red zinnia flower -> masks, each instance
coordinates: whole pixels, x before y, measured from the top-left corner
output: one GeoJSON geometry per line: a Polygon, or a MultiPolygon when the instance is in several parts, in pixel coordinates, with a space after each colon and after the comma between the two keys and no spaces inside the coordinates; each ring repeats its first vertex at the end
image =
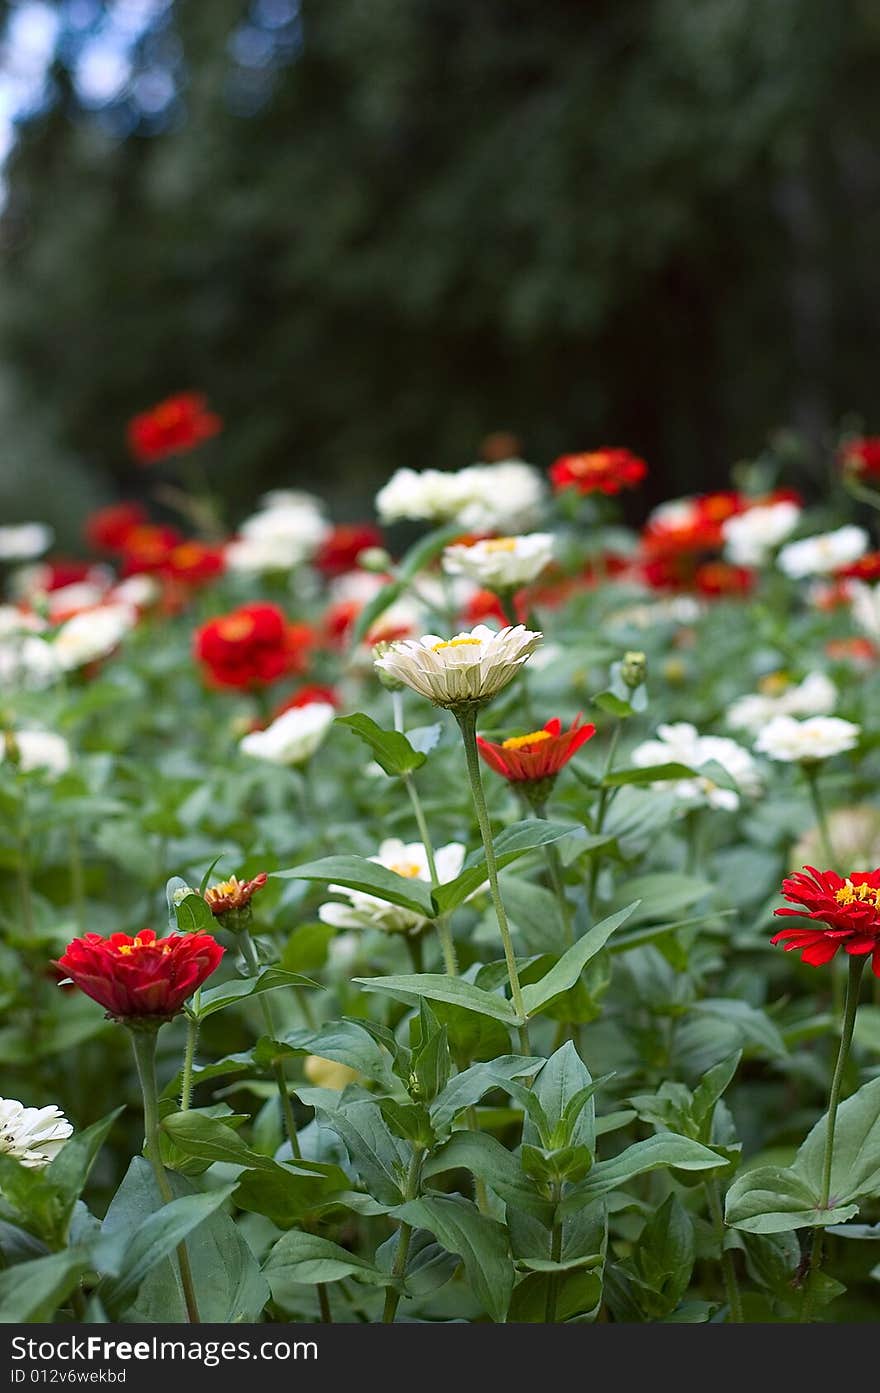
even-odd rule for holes
{"type": "Polygon", "coordinates": [[[168,552],[162,567],[164,573],[170,578],[189,586],[198,586],[208,583],[224,573],[225,567],[224,550],[220,547],[208,545],[195,539],[190,539],[175,546],[168,552]]]}
{"type": "Polygon", "coordinates": [[[183,539],[180,533],[173,527],[153,524],[144,524],[133,528],[127,535],[121,548],[124,558],[122,569],[123,575],[153,573],[164,569],[171,551],[182,543],[183,539]]]}
{"type": "Polygon", "coordinates": [[[261,872],[251,880],[242,882],[234,875],[205,890],[204,899],[215,916],[221,916],[233,911],[238,912],[248,907],[254,894],[266,885],[268,878],[267,872],[261,872]]]}
{"type": "Polygon", "coordinates": [[[853,873],[844,880],[834,871],[821,871],[806,865],[806,874],[798,873],[782,882],[782,895],[800,908],[780,907],[773,912],[777,915],[813,920],[814,928],[786,928],[772,937],[773,944],[783,942],[786,951],[799,951],[803,961],[813,966],[821,965],[831,960],[841,946],[848,955],[861,956],[872,954],[872,971],[880,978],[880,869],[864,873],[853,873]]]}
{"type": "Polygon", "coordinates": [[[550,720],[543,729],[496,744],[479,737],[477,743],[481,756],[488,765],[508,781],[532,783],[554,778],[571,758],[595,733],[596,727],[591,724],[581,725],[579,715],[567,731],[562,731],[561,721],[557,718],[550,720]]]}
{"type": "Polygon", "coordinates": [[[835,571],[836,579],[855,579],[870,583],[880,581],[880,552],[872,552],[864,555],[852,563],[835,571]]]}
{"type": "Polygon", "coordinates": [[[335,526],[322,543],[314,559],[314,566],[330,579],[355,568],[359,554],[370,548],[381,548],[384,544],[383,536],[378,527],[368,523],[358,524],[342,524],[335,526]]]}
{"type": "Polygon", "coordinates": [[[147,512],[142,505],[136,502],[121,502],[96,510],[86,519],[85,534],[87,542],[93,549],[112,553],[124,550],[129,537],[134,530],[143,526],[148,520],[147,512]]]}
{"type": "Polygon", "coordinates": [[[646,462],[626,449],[603,447],[597,451],[571,454],[559,457],[548,471],[553,487],[558,491],[568,488],[574,488],[583,495],[598,492],[608,495],[616,495],[625,488],[632,489],[643,481],[648,471],[646,462]]]}
{"type": "Polygon", "coordinates": [[[249,688],[266,686],[291,672],[302,671],[306,665],[308,648],[314,637],[308,625],[288,623],[282,611],[275,605],[256,603],[243,606],[228,614],[210,620],[195,633],[194,640],[195,657],[202,663],[211,684],[218,687],[249,688]]]}
{"type": "Polygon", "coordinates": [[[222,428],[222,419],[207,408],[206,398],[201,394],[190,391],[173,395],[132,419],[128,427],[128,443],[133,456],[142,464],[150,464],[169,456],[189,452],[206,440],[218,434],[222,428]]]}
{"type": "Polygon", "coordinates": [[[841,467],[854,473],[873,478],[880,476],[880,436],[854,438],[843,443],[838,452],[838,460],[841,467]]]}
{"type": "Polygon", "coordinates": [[[850,662],[857,667],[870,667],[875,663],[880,655],[877,648],[871,640],[865,637],[854,636],[829,640],[825,646],[826,653],[832,661],[843,662],[850,662]]]}
{"type": "Polygon", "coordinates": [[[745,595],[754,587],[755,575],[752,570],[720,561],[711,561],[698,566],[694,575],[694,586],[699,594],[709,597],[719,597],[731,595],[745,595]]]}
{"type": "Polygon", "coordinates": [[[118,1020],[148,1020],[157,1023],[170,1019],[180,1011],[184,1003],[218,966],[224,950],[210,934],[194,933],[158,939],[153,929],[145,929],[133,938],[120,932],[105,938],[93,932],[73,940],[57,963],[84,993],[104,1007],[109,1016],[118,1020]]]}

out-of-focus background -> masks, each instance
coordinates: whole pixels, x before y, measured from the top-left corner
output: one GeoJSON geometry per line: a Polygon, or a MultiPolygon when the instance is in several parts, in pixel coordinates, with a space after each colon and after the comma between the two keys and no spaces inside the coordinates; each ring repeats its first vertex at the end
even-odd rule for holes
{"type": "Polygon", "coordinates": [[[799,431],[816,460],[846,414],[877,429],[880,200],[880,7],[872,0],[268,0],[11,0],[0,5],[0,517],[47,519],[69,541],[89,507],[144,485],[124,446],[127,419],[172,391],[200,388],[227,423],[205,461],[236,516],[261,490],[279,484],[318,488],[344,518],[368,512],[375,488],[397,466],[457,468],[499,447],[485,436],[510,431],[523,457],[543,466],[562,451],[626,444],[652,465],[647,500],[723,482],[732,461],[756,455],[772,432],[799,431]]]}

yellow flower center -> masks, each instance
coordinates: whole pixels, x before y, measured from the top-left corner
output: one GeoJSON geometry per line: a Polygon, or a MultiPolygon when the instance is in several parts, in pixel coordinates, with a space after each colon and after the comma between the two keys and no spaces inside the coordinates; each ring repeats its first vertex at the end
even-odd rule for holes
{"type": "Polygon", "coordinates": [[[485,550],[490,553],[501,552],[514,552],[516,548],[517,539],[512,537],[504,537],[487,541],[484,544],[485,550]]]}
{"type": "Polygon", "coordinates": [[[472,637],[463,637],[440,642],[432,647],[432,651],[437,652],[441,650],[465,646],[480,646],[482,640],[472,637]]]}
{"type": "Polygon", "coordinates": [[[240,887],[240,883],[237,877],[233,876],[227,880],[218,883],[206,892],[206,898],[211,895],[222,896],[235,893],[240,887]]]}
{"type": "Polygon", "coordinates": [[[420,878],[421,874],[421,867],[417,864],[413,862],[401,862],[397,863],[393,863],[390,868],[394,873],[405,878],[420,878]]]}
{"type": "Polygon", "coordinates": [[[790,680],[784,672],[779,671],[768,675],[761,679],[758,685],[761,693],[768,696],[776,696],[787,690],[790,685],[790,680]]]}
{"type": "Polygon", "coordinates": [[[522,736],[509,738],[502,743],[502,749],[517,750],[529,745],[540,743],[552,738],[551,733],[542,729],[522,736]]]}
{"type": "Polygon", "coordinates": [[[848,879],[835,893],[835,900],[842,905],[850,905],[856,903],[867,903],[880,910],[880,890],[865,883],[855,885],[848,879]]]}
{"type": "MultiPolygon", "coordinates": [[[[129,956],[137,950],[141,950],[145,948],[156,948],[159,946],[155,941],[151,943],[145,943],[141,940],[140,935],[136,935],[130,944],[123,944],[119,946],[117,950],[119,955],[125,956],[129,956]]],[[[161,946],[162,955],[167,955],[170,950],[168,943],[161,946]]]]}
{"type": "Polygon", "coordinates": [[[234,642],[247,637],[254,631],[254,620],[248,615],[234,615],[222,619],[217,626],[217,631],[221,638],[227,641],[234,642]]]}

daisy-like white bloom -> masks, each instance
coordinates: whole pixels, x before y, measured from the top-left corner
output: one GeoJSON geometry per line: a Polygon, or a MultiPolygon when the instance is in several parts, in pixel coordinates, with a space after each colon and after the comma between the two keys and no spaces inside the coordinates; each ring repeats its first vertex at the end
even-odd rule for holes
{"type": "Polygon", "coordinates": [[[41,1108],[27,1107],[17,1100],[0,1098],[0,1155],[10,1156],[29,1169],[43,1168],[53,1159],[73,1132],[73,1128],[56,1105],[49,1105],[41,1108]]]}
{"type": "Polygon", "coordinates": [[[732,727],[756,734],[777,715],[801,716],[826,715],[833,711],[838,695],[836,685],[823,673],[817,671],[809,674],[798,684],[786,685],[784,679],[779,686],[770,678],[763,691],[741,697],[731,705],[727,713],[727,722],[732,727]]]}
{"type": "Polygon", "coordinates": [[[852,525],[847,525],[828,533],[820,534],[786,544],[778,554],[777,564],[784,573],[793,579],[829,574],[855,561],[867,551],[871,540],[863,528],[852,525]]]}
{"type": "Polygon", "coordinates": [[[475,582],[480,586],[495,591],[514,590],[531,583],[545,570],[553,558],[554,537],[547,533],[534,533],[513,537],[505,537],[479,541],[471,545],[454,545],[446,548],[443,555],[443,568],[446,573],[455,576],[462,576],[475,582]]]}
{"type": "Polygon", "coordinates": [[[386,675],[399,681],[436,705],[452,709],[486,703],[517,676],[524,663],[541,642],[543,635],[519,625],[495,632],[483,624],[470,631],[460,633],[447,640],[430,634],[415,640],[394,640],[375,660],[375,666],[386,675]]]}
{"type": "Polygon", "coordinates": [[[335,708],[327,702],[311,702],[304,706],[287,710],[263,730],[251,732],[240,741],[240,749],[244,754],[276,764],[295,766],[305,763],[317,750],[323,741],[335,716],[335,708]]]}
{"type": "MultiPolygon", "coordinates": [[[[319,916],[322,922],[340,929],[378,929],[390,933],[411,933],[423,929],[429,921],[418,913],[363,892],[336,885],[329,885],[330,892],[346,897],[347,905],[329,901],[319,908],[319,916]]],[[[426,851],[422,843],[406,844],[400,839],[388,839],[380,844],[379,853],[370,860],[407,879],[417,879],[430,883],[431,878],[426,851]]],[[[461,871],[465,856],[465,846],[459,843],[451,843],[436,850],[435,862],[439,883],[443,884],[456,878],[461,871]]]]}
{"type": "Polygon", "coordinates": [[[659,725],[656,738],[642,743],[632,753],[632,763],[639,768],[678,762],[695,770],[695,777],[655,785],[672,791],[679,802],[689,807],[707,806],[716,810],[737,811],[742,796],[753,797],[761,792],[760,772],[750,753],[734,741],[723,737],[701,736],[692,724],[680,723],[659,725]],[[719,787],[709,775],[699,775],[700,767],[711,762],[719,764],[737,785],[738,790],[719,787]]]}
{"type": "Polygon", "coordinates": [[[0,638],[0,690],[41,690],[49,686],[60,676],[61,667],[51,644],[36,634],[19,633],[0,638]]]}
{"type": "Polygon", "coordinates": [[[376,507],[380,520],[387,523],[403,520],[439,523],[455,521],[462,523],[463,530],[520,532],[532,526],[539,514],[544,495],[544,483],[536,469],[520,460],[509,460],[491,465],[473,465],[458,471],[399,469],[376,495],[376,507]]]}
{"type": "Polygon", "coordinates": [[[61,625],[54,639],[53,650],[60,665],[66,671],[73,670],[105,657],[115,650],[123,638],[137,624],[138,612],[133,606],[118,603],[104,605],[78,613],[61,625]]]}
{"type": "Polygon", "coordinates": [[[257,571],[290,569],[310,559],[332,529],[318,505],[306,494],[298,501],[280,501],[248,518],[240,527],[240,539],[226,548],[226,562],[232,569],[257,571]]]}
{"type": "Polygon", "coordinates": [[[54,538],[53,529],[45,524],[37,522],[26,523],[0,527],[0,561],[31,561],[44,554],[51,545],[54,538]]]}
{"type": "Polygon", "coordinates": [[[731,517],[722,523],[722,531],[727,559],[734,564],[744,566],[761,566],[767,561],[770,555],[791,533],[797,525],[801,512],[797,504],[790,501],[779,501],[774,503],[756,505],[743,513],[731,517]]]}
{"type": "Polygon", "coordinates": [[[858,626],[873,640],[880,641],[880,586],[871,586],[861,581],[853,580],[848,582],[848,590],[853,618],[858,626]]]}
{"type": "Polygon", "coordinates": [[[137,573],[124,579],[113,588],[108,597],[111,602],[123,604],[141,610],[148,608],[159,599],[161,588],[155,577],[145,573],[137,573]]]}
{"type": "Polygon", "coordinates": [[[852,749],[857,745],[861,732],[860,725],[832,716],[816,716],[801,720],[785,714],[773,718],[761,732],[755,743],[755,749],[774,761],[811,763],[829,758],[852,749]]]}
{"type": "Polygon", "coordinates": [[[38,730],[21,730],[8,733],[4,738],[0,738],[0,762],[9,761],[24,772],[42,770],[52,777],[60,776],[69,769],[72,761],[70,747],[64,737],[53,732],[38,730]]]}

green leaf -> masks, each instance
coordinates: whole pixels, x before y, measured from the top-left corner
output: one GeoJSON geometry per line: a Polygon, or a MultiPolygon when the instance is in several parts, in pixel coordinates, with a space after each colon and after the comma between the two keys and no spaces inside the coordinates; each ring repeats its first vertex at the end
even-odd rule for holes
{"type": "Polygon", "coordinates": [[[604,776],[602,783],[604,787],[615,787],[631,784],[637,785],[672,780],[681,780],[695,777],[695,771],[680,763],[672,762],[654,766],[625,768],[616,770],[604,776]]]}
{"type": "Polygon", "coordinates": [[[353,630],[351,642],[353,647],[361,643],[372,627],[390,605],[394,603],[416,576],[440,554],[448,543],[462,535],[461,523],[452,523],[431,531],[414,544],[406,553],[399,564],[395,578],[384,587],[365,607],[359,616],[353,630]]]}
{"type": "Polygon", "coordinates": [[[382,1117],[378,1104],[371,1101],[359,1101],[332,1109],[319,1108],[318,1113],[321,1121],[338,1135],[345,1145],[354,1166],[371,1195],[385,1205],[396,1205],[402,1201],[405,1175],[409,1164],[410,1148],[392,1134],[382,1117]]]}
{"type": "Polygon", "coordinates": [[[443,974],[401,974],[375,978],[354,978],[355,983],[370,991],[384,992],[409,1004],[416,1002],[423,997],[435,1001],[449,1003],[492,1018],[512,1027],[520,1023],[511,1004],[501,995],[481,989],[463,979],[450,977],[443,974]]]}
{"type": "Polygon", "coordinates": [[[760,1166],[736,1176],[727,1193],[725,1218],[728,1225],[754,1234],[774,1234],[802,1228],[844,1223],[858,1212],[858,1204],[845,1204],[823,1210],[818,1209],[818,1192],[801,1176],[790,1169],[773,1166],[760,1166]]]}
{"type": "Polygon", "coordinates": [[[206,1115],[196,1110],[189,1110],[170,1114],[161,1121],[161,1128],[185,1154],[210,1161],[218,1161],[259,1170],[274,1170],[275,1163],[265,1156],[252,1150],[235,1131],[220,1120],[206,1115]]]}
{"type": "MultiPolygon", "coordinates": [[[[531,850],[554,842],[569,834],[582,831],[580,827],[537,819],[527,819],[505,828],[493,841],[498,869],[502,869],[531,850]]],[[[437,887],[434,895],[439,913],[446,913],[456,908],[487,881],[488,870],[482,850],[469,856],[464,869],[455,879],[437,887]]]]}
{"type": "Polygon", "coordinates": [[[234,1196],[236,1205],[243,1210],[265,1216],[284,1229],[312,1218],[337,1204],[351,1185],[350,1177],[338,1166],[330,1163],[299,1161],[276,1163],[271,1171],[252,1169],[242,1173],[234,1196]]]}
{"type": "Polygon", "coordinates": [[[601,950],[612,933],[629,918],[638,905],[637,901],[597,924],[572,946],[540,981],[523,987],[523,1000],[528,1018],[534,1016],[557,997],[572,987],[579,978],[586,964],[601,950]]]}
{"type": "Polygon", "coordinates": [[[514,1269],[508,1250],[507,1232],[502,1225],[480,1213],[473,1203],[461,1196],[433,1195],[410,1201],[393,1211],[394,1216],[416,1228],[427,1229],[445,1249],[461,1257],[468,1283],[484,1311],[496,1322],[503,1322],[506,1316],[514,1283],[514,1269]]]}
{"type": "Polygon", "coordinates": [[[208,1192],[181,1196],[149,1215],[133,1234],[119,1233],[115,1242],[119,1260],[113,1275],[104,1277],[97,1292],[111,1320],[120,1319],[135,1298],[143,1280],[156,1265],[173,1254],[180,1242],[225,1203],[236,1186],[230,1184],[208,1192]]]}
{"type": "Polygon", "coordinates": [[[328,949],[337,932],[331,925],[317,921],[299,925],[290,935],[281,953],[280,966],[283,970],[290,972],[305,972],[314,971],[324,966],[327,959],[328,949]]]}
{"type": "Polygon", "coordinates": [[[269,1285],[273,1300],[283,1308],[290,1304],[295,1306],[299,1296],[298,1287],[320,1283],[332,1283],[351,1277],[375,1285],[386,1285],[395,1280],[378,1270],[373,1264],[327,1239],[313,1234],[294,1230],[283,1235],[273,1247],[263,1267],[263,1273],[269,1285]]]}
{"type": "Polygon", "coordinates": [[[472,1065],[452,1078],[430,1106],[431,1121],[438,1132],[445,1131],[462,1111],[478,1102],[489,1091],[495,1088],[504,1088],[508,1081],[526,1076],[535,1077],[544,1065],[544,1060],[537,1057],[525,1057],[509,1055],[500,1057],[491,1061],[472,1065]]]}
{"type": "Polygon", "coordinates": [[[89,1253],[80,1249],[73,1248],[17,1264],[0,1274],[0,1323],[44,1323],[49,1321],[78,1283],[81,1277],[90,1267],[89,1253]]]}
{"type": "Polygon", "coordinates": [[[198,999],[198,1006],[191,1006],[192,1014],[200,1020],[252,996],[286,987],[295,987],[299,986],[318,987],[318,983],[307,977],[275,967],[270,967],[263,970],[258,976],[240,979],[234,979],[203,991],[198,999]]]}
{"type": "Polygon", "coordinates": [[[299,1028],[286,1032],[283,1037],[285,1043],[307,1054],[312,1054],[344,1064],[368,1078],[381,1084],[391,1092],[401,1087],[393,1072],[394,1059],[385,1045],[378,1042],[366,1027],[352,1019],[323,1024],[319,1030],[299,1028]]]}
{"type": "Polygon", "coordinates": [[[563,1214],[575,1213],[583,1206],[614,1190],[622,1188],[631,1180],[656,1169],[668,1167],[688,1171],[716,1168],[725,1164],[717,1154],[699,1143],[671,1133],[657,1135],[636,1143],[612,1159],[596,1163],[586,1178],[574,1186],[562,1202],[561,1209],[563,1214]]]}
{"type": "Polygon", "coordinates": [[[424,1179],[461,1167],[483,1180],[506,1203],[548,1224],[552,1221],[554,1207],[551,1201],[542,1196],[524,1172],[518,1160],[493,1137],[481,1132],[456,1131],[445,1145],[436,1149],[423,1165],[422,1174],[424,1179]]]}
{"type": "Polygon", "coordinates": [[[66,1223],[75,1202],[82,1192],[99,1151],[114,1123],[125,1109],[119,1107],[81,1132],[74,1134],[65,1144],[42,1173],[41,1180],[56,1191],[62,1202],[62,1225],[66,1223]]]}
{"type": "Polygon", "coordinates": [[[712,891],[714,887],[708,882],[676,872],[656,872],[626,880],[616,899],[629,901],[636,899],[641,902],[632,920],[633,925],[649,922],[662,923],[667,920],[673,920],[712,891]]]}
{"type": "Polygon", "coordinates": [[[174,905],[177,927],[182,932],[216,932],[217,922],[208,904],[198,892],[192,891],[174,905]]]}
{"type": "Polygon", "coordinates": [[[271,876],[283,879],[299,879],[339,885],[366,893],[390,903],[396,904],[428,919],[436,918],[437,910],[428,882],[402,876],[368,859],[354,856],[331,856],[290,869],[271,872],[271,876]]]}
{"type": "MultiPolygon", "coordinates": [[[[595,1148],[595,1111],[592,1076],[580,1058],[572,1041],[567,1041],[547,1060],[534,1086],[534,1091],[546,1117],[551,1133],[561,1128],[567,1134],[558,1141],[559,1146],[584,1146],[592,1152],[595,1148]]],[[[539,1139],[532,1134],[532,1127],[528,1119],[524,1125],[523,1143],[539,1144],[539,1139]]]]}
{"type": "Polygon", "coordinates": [[[604,712],[620,719],[627,719],[636,713],[630,702],[619,697],[609,690],[600,693],[592,698],[592,703],[604,712]]]}
{"type": "MultiPolygon", "coordinates": [[[[880,1076],[863,1086],[839,1106],[835,1122],[831,1185],[831,1194],[839,1204],[880,1195],[880,1076]]],[[[807,1181],[817,1194],[821,1194],[827,1120],[824,1116],[812,1129],[798,1151],[792,1170],[807,1181]]]]}
{"type": "Polygon", "coordinates": [[[400,776],[410,773],[419,768],[426,762],[426,755],[416,751],[403,733],[383,728],[362,712],[347,716],[336,717],[335,723],[349,727],[371,750],[378,764],[389,776],[400,776]]]}

